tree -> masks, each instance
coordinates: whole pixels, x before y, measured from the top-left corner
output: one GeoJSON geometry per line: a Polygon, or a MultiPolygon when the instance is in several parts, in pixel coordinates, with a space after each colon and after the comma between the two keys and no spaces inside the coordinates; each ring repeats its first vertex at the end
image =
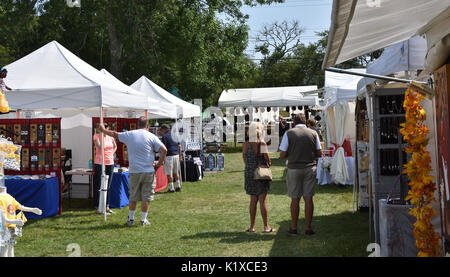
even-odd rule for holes
{"type": "Polygon", "coordinates": [[[256,41],[257,43],[255,47],[256,52],[260,52],[262,54],[266,57],[270,54],[274,59],[270,60],[274,63],[281,59],[291,52],[300,45],[300,39],[301,35],[304,31],[300,26],[299,21],[295,20],[290,24],[286,21],[279,22],[275,22],[269,25],[264,26],[262,30],[256,35],[256,41]]]}
{"type": "MultiPolygon", "coordinates": [[[[315,42],[306,45],[301,42],[301,28],[297,21],[290,24],[285,24],[280,29],[280,24],[276,23],[267,25],[259,36],[259,42],[263,41],[260,37],[266,37],[266,34],[276,34],[270,36],[271,44],[265,43],[259,44],[257,49],[265,55],[258,68],[258,73],[252,74],[255,80],[249,81],[260,87],[275,86],[297,86],[316,85],[319,87],[324,87],[325,73],[321,67],[327,49],[328,31],[316,32],[316,35],[320,38],[315,42]],[[285,47],[285,45],[289,45],[288,40],[293,47],[285,47]],[[297,34],[297,36],[291,36],[288,34],[297,34]],[[264,47],[269,44],[272,47],[264,47]]],[[[350,60],[336,66],[345,69],[366,67],[368,63],[378,58],[381,54],[383,50],[379,50],[372,53],[350,60]]]]}
{"type": "Polygon", "coordinates": [[[239,1],[217,0],[103,0],[82,1],[81,8],[68,8],[63,1],[49,1],[39,4],[39,42],[40,46],[51,40],[56,39],[87,62],[98,68],[104,67],[127,84],[133,82],[142,75],[147,76],[167,90],[176,85],[184,99],[203,98],[204,103],[214,103],[221,91],[230,86],[233,79],[242,79],[246,73],[248,61],[243,54],[248,42],[248,30],[245,23],[248,18],[239,10],[244,5],[262,5],[283,0],[243,0],[239,1]],[[217,13],[224,13],[231,17],[230,22],[223,22],[217,18],[217,13]]]}
{"type": "Polygon", "coordinates": [[[39,1],[37,0],[2,0],[0,3],[0,32],[2,35],[2,39],[0,43],[3,49],[2,53],[3,57],[2,58],[6,63],[14,60],[29,52],[33,49],[36,39],[36,30],[38,22],[36,16],[36,6],[39,1]]]}

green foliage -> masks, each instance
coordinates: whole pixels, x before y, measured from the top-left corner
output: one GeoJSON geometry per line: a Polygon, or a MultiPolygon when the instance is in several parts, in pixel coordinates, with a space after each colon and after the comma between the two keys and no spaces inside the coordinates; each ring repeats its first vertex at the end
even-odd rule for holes
{"type": "Polygon", "coordinates": [[[130,84],[141,76],[145,75],[166,89],[176,86],[184,99],[202,98],[205,105],[214,104],[223,89],[231,86],[233,80],[245,78],[251,70],[248,59],[243,54],[248,42],[247,16],[240,11],[243,5],[262,5],[284,0],[244,0],[240,1],[218,0],[98,0],[82,1],[81,8],[69,8],[64,0],[1,0],[0,5],[0,20],[5,23],[0,26],[0,30],[3,36],[0,52],[1,57],[7,62],[20,58],[54,39],[97,69],[105,68],[124,82],[130,84]],[[216,16],[219,12],[231,18],[230,22],[223,22],[216,16]]]}

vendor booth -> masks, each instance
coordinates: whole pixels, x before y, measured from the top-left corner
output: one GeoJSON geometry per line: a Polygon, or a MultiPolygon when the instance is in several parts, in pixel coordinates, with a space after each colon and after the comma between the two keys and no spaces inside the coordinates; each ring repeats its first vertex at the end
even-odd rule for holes
{"type": "MultiPolygon", "coordinates": [[[[158,105],[146,95],[131,88],[114,81],[73,54],[55,41],[53,41],[26,56],[6,66],[9,72],[6,83],[15,90],[8,93],[7,98],[10,107],[18,112],[1,115],[0,120],[11,120],[7,125],[15,126],[13,120],[23,120],[36,121],[36,135],[38,140],[42,135],[43,144],[36,143],[36,147],[31,145],[31,139],[35,130],[23,128],[14,130],[22,134],[29,133],[30,145],[27,153],[22,152],[22,166],[31,166],[36,162],[37,171],[29,174],[49,177],[58,176],[59,196],[58,210],[61,214],[61,203],[62,167],[46,169],[47,162],[53,161],[57,162],[62,149],[70,149],[73,169],[81,168],[88,172],[89,162],[92,154],[92,117],[109,116],[125,117],[147,115],[151,118],[176,118],[176,107],[169,105],[162,107],[158,105]],[[46,144],[46,133],[49,139],[55,137],[61,142],[54,145],[52,139],[46,144]],[[58,121],[50,125],[54,120],[58,121]]],[[[88,176],[75,176],[71,179],[75,183],[89,183],[88,176]]],[[[29,124],[31,128],[35,125],[29,124]]]]}
{"type": "Polygon", "coordinates": [[[286,108],[291,114],[306,111],[302,110],[303,106],[316,106],[319,104],[318,99],[318,95],[315,91],[318,86],[298,86],[296,87],[282,87],[260,88],[233,89],[225,90],[221,93],[218,103],[219,107],[227,108],[227,114],[231,114],[229,120],[234,122],[233,116],[244,116],[246,121],[253,121],[257,120],[263,123],[268,123],[273,122],[278,123],[278,119],[281,107],[286,108]]]}
{"type": "MultiPolygon", "coordinates": [[[[372,79],[365,77],[358,82],[357,125],[358,139],[357,143],[358,177],[360,207],[369,207],[369,198],[373,198],[374,211],[375,241],[380,242],[384,245],[383,250],[383,255],[391,256],[400,255],[414,256],[417,252],[411,232],[413,218],[404,215],[397,219],[396,227],[402,230],[410,235],[403,235],[404,239],[388,242],[404,250],[395,252],[395,247],[387,247],[383,244],[387,241],[385,230],[390,224],[386,220],[387,203],[393,203],[402,204],[408,192],[408,177],[403,172],[405,164],[410,160],[410,156],[403,150],[407,145],[399,130],[405,121],[405,110],[403,106],[405,92],[408,88],[407,84],[402,83],[388,82],[372,79]]],[[[420,37],[415,37],[407,41],[386,48],[381,56],[375,61],[369,64],[367,68],[367,73],[419,78],[416,70],[423,70],[426,50],[426,41],[420,37]]],[[[402,205],[397,205],[397,215],[401,214],[402,205]]],[[[425,106],[428,111],[432,113],[430,106],[425,106]]],[[[427,123],[433,125],[433,121],[427,123]]],[[[391,225],[389,229],[395,229],[391,225]]]]}
{"type": "MultiPolygon", "coordinates": [[[[281,135],[279,123],[281,119],[280,114],[284,112],[288,113],[290,118],[297,113],[304,113],[308,120],[310,113],[309,107],[319,106],[317,86],[294,86],[290,87],[247,88],[243,89],[229,89],[222,92],[218,101],[219,108],[226,108],[226,117],[231,123],[235,130],[234,137],[227,136],[227,142],[245,142],[248,124],[253,121],[258,121],[262,123],[265,129],[263,135],[269,147],[269,151],[277,151],[280,140],[279,135],[281,135]],[[272,144],[272,141],[277,142],[272,144]]],[[[290,122],[285,122],[286,130],[294,123],[290,122]]]]}
{"type": "MultiPolygon", "coordinates": [[[[288,122],[280,116],[283,112],[289,114],[288,120],[295,114],[301,112],[308,118],[310,114],[308,107],[314,107],[319,105],[317,89],[317,86],[294,86],[290,87],[247,88],[243,89],[232,89],[224,90],[221,94],[218,101],[218,107],[226,109],[224,121],[226,123],[223,131],[226,135],[226,142],[243,143],[248,139],[248,127],[251,122],[256,121],[262,123],[263,127],[263,137],[268,146],[269,152],[276,152],[280,143],[280,139],[284,131],[291,127],[292,121],[288,122]],[[284,128],[279,127],[282,120],[284,128]]],[[[209,154],[208,158],[214,159],[209,154]]],[[[216,158],[219,162],[220,155],[216,158]]],[[[222,113],[220,109],[216,112],[222,113]]]]}
{"type": "MultiPolygon", "coordinates": [[[[410,102],[413,96],[419,95],[419,99],[424,98],[418,107],[407,102],[405,109],[420,109],[422,113],[427,115],[423,126],[420,119],[416,128],[410,127],[409,132],[418,132],[421,125],[429,131],[425,155],[430,155],[430,161],[420,168],[427,171],[419,175],[407,175],[415,179],[410,181],[410,189],[415,189],[410,201],[420,201],[425,204],[412,206],[413,221],[417,221],[416,226],[427,226],[422,229],[414,227],[413,230],[419,256],[439,256],[449,251],[445,247],[445,242],[450,240],[449,232],[448,189],[447,175],[448,145],[444,137],[448,136],[448,108],[446,102],[448,95],[448,78],[447,65],[450,54],[449,45],[450,1],[426,0],[403,0],[365,1],[352,0],[348,1],[334,1],[327,51],[323,64],[324,69],[364,54],[403,42],[418,35],[425,35],[426,43],[426,54],[422,64],[424,69],[420,72],[400,72],[398,67],[391,70],[396,61],[388,56],[380,66],[386,70],[375,70],[380,74],[388,75],[396,73],[395,76],[378,76],[376,83],[369,81],[373,85],[361,84],[366,90],[366,107],[368,114],[370,130],[370,160],[376,161],[370,170],[373,175],[369,180],[374,189],[377,187],[376,179],[385,178],[380,176],[382,170],[384,175],[391,172],[394,179],[404,161],[398,148],[399,143],[390,152],[398,151],[398,159],[388,158],[387,147],[394,147],[394,143],[385,143],[395,139],[395,130],[386,130],[385,124],[393,125],[391,121],[400,120],[400,116],[396,117],[395,109],[401,92],[407,90],[411,98],[404,99],[410,102]],[[436,181],[421,184],[415,178],[429,173],[436,181]],[[380,164],[382,159],[396,160],[398,164],[380,164]],[[423,190],[433,192],[427,197],[422,196],[423,190]],[[434,78],[434,82],[427,82],[430,77],[434,78]],[[384,82],[381,80],[392,81],[398,84],[384,82]]],[[[371,205],[376,205],[376,211],[380,216],[374,218],[376,231],[380,228],[375,242],[384,241],[378,234],[398,234],[404,231],[405,221],[399,221],[398,226],[388,225],[396,221],[394,216],[399,214],[391,211],[403,206],[408,210],[407,205],[392,205],[392,199],[375,199],[375,190],[371,205]],[[390,200],[391,203],[380,203],[384,200],[390,200]],[[386,214],[387,209],[392,212],[386,214]]],[[[381,255],[392,255],[391,249],[405,249],[398,245],[381,243],[381,255]]],[[[398,56],[398,66],[415,55],[398,56]]],[[[406,45],[391,50],[402,53],[406,45]]],[[[391,187],[398,186],[392,183],[402,182],[400,176],[399,181],[389,182],[391,187]]],[[[400,236],[396,239],[391,237],[390,242],[401,241],[400,236]]],[[[418,160],[411,159],[408,163],[415,164],[418,160]]],[[[391,193],[401,198],[401,192],[391,193]]],[[[412,127],[411,122],[404,122],[412,127]]],[[[408,143],[416,144],[417,140],[408,143]]]]}
{"type": "MultiPolygon", "coordinates": [[[[186,177],[196,171],[197,167],[193,165],[198,165],[202,168],[206,166],[201,162],[202,142],[201,106],[187,102],[170,93],[149,79],[145,76],[143,76],[129,86],[148,95],[150,98],[155,99],[164,105],[169,104],[176,105],[178,108],[178,116],[176,124],[180,134],[185,132],[185,129],[191,129],[185,136],[183,133],[184,141],[182,143],[183,159],[181,172],[182,180],[185,181],[197,181],[201,179],[201,173],[191,178],[186,177]]],[[[156,133],[159,128],[155,127],[156,133]]]]}
{"type": "MultiPolygon", "coordinates": [[[[324,185],[334,183],[345,185],[353,185],[355,173],[354,158],[356,139],[355,116],[355,107],[357,83],[362,77],[353,75],[343,74],[325,71],[324,101],[326,106],[322,115],[324,119],[326,128],[326,146],[328,155],[319,159],[317,169],[317,178],[320,185],[324,185]]],[[[364,73],[366,69],[351,69],[348,71],[364,73]]]]}

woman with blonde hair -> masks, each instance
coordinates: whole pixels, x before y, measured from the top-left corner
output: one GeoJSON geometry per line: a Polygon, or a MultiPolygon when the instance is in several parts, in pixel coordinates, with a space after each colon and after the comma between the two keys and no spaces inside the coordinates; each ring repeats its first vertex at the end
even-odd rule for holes
{"type": "Polygon", "coordinates": [[[267,145],[262,138],[263,127],[261,123],[257,122],[252,122],[249,127],[248,136],[248,140],[245,141],[243,145],[243,158],[245,166],[245,191],[250,197],[249,214],[250,212],[250,227],[245,231],[250,232],[255,232],[255,221],[258,201],[260,204],[260,210],[264,225],[264,232],[268,233],[276,231],[268,225],[268,213],[266,197],[270,187],[270,181],[266,180],[254,180],[254,172],[258,165],[268,166],[270,167],[271,162],[268,153],[267,145]]]}

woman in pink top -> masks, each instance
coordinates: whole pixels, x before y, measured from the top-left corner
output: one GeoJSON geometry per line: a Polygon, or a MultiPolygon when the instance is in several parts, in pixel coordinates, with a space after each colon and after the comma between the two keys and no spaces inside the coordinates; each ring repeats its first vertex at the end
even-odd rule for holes
{"type": "MultiPolygon", "coordinates": [[[[94,155],[95,159],[94,162],[95,164],[94,169],[93,188],[94,206],[97,210],[98,215],[102,213],[98,210],[100,193],[99,192],[101,184],[101,172],[102,168],[101,147],[101,135],[97,124],[96,129],[96,133],[93,137],[94,145],[94,155]]],[[[114,154],[117,150],[117,146],[114,138],[106,135],[103,136],[104,140],[103,142],[104,150],[104,156],[105,174],[109,176],[108,181],[108,192],[109,192],[110,186],[112,180],[114,169],[114,154]]],[[[109,193],[107,194],[106,211],[110,214],[114,212],[109,208],[109,193]]],[[[110,129],[109,123],[104,123],[106,129],[110,129]]]]}

